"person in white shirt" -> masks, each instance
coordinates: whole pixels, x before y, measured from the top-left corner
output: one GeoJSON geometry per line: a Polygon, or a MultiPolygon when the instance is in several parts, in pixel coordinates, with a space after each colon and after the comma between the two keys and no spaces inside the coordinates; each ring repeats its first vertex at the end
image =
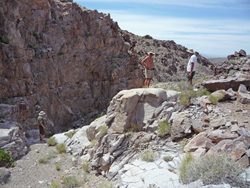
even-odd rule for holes
{"type": "Polygon", "coordinates": [[[196,57],[195,53],[193,49],[188,49],[187,51],[191,57],[190,58],[187,66],[188,80],[190,83],[190,85],[192,85],[192,81],[193,77],[195,74],[197,59],[197,55],[196,57]]]}

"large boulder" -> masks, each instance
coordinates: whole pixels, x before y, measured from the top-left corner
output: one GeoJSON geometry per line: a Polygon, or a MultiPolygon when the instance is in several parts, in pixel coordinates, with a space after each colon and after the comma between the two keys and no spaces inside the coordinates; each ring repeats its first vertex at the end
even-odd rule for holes
{"type": "Polygon", "coordinates": [[[222,90],[227,90],[231,88],[235,91],[237,91],[240,85],[242,84],[246,86],[250,85],[250,79],[248,78],[243,78],[239,77],[237,78],[232,78],[216,80],[211,80],[203,81],[202,84],[206,89],[213,92],[213,91],[222,90]]]}
{"type": "Polygon", "coordinates": [[[164,113],[163,110],[164,107],[168,108],[169,107],[165,102],[165,105],[161,105],[166,101],[170,101],[177,98],[178,94],[177,92],[173,92],[167,91],[163,89],[153,88],[139,88],[141,89],[125,90],[118,93],[111,101],[107,111],[106,121],[105,122],[108,127],[110,127],[108,131],[110,133],[114,132],[118,133],[122,133],[130,129],[133,125],[137,126],[139,130],[147,130],[147,127],[152,124],[157,117],[162,113],[164,113]]]}

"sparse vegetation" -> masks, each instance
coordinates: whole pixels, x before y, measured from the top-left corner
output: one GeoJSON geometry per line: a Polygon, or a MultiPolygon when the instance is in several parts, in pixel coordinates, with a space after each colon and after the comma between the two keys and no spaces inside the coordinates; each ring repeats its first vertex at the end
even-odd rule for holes
{"type": "Polygon", "coordinates": [[[166,163],[167,162],[172,161],[172,157],[170,156],[164,156],[163,159],[166,163]]]}
{"type": "Polygon", "coordinates": [[[14,165],[14,161],[12,157],[9,153],[4,151],[5,150],[0,150],[0,167],[14,167],[15,163],[14,165]]]}
{"type": "Polygon", "coordinates": [[[47,141],[47,145],[50,146],[55,146],[57,143],[55,139],[55,137],[50,137],[47,141]]]}
{"type": "Polygon", "coordinates": [[[56,167],[55,165],[57,171],[60,171],[61,169],[61,164],[60,163],[56,163],[56,167]]]}
{"type": "Polygon", "coordinates": [[[38,159],[38,162],[44,164],[48,163],[49,159],[48,161],[47,157],[43,157],[43,158],[38,159]]]}
{"type": "Polygon", "coordinates": [[[1,36],[0,38],[0,42],[7,44],[9,44],[10,40],[10,38],[9,37],[4,35],[5,36],[1,36]]]}
{"type": "Polygon", "coordinates": [[[158,129],[157,128],[159,136],[163,136],[167,134],[170,134],[171,130],[171,128],[170,123],[166,120],[159,122],[158,129]]]}
{"type": "Polygon", "coordinates": [[[141,159],[147,162],[153,162],[154,161],[156,157],[156,153],[152,151],[154,150],[150,149],[147,149],[145,150],[144,150],[142,154],[140,156],[141,159]]]}
{"type": "Polygon", "coordinates": [[[188,141],[188,139],[187,138],[183,138],[180,142],[180,148],[181,152],[183,152],[186,145],[188,141]]]}
{"type": "Polygon", "coordinates": [[[235,182],[239,182],[239,180],[238,175],[243,172],[243,170],[230,156],[226,154],[220,155],[206,155],[202,157],[195,159],[192,155],[188,153],[183,159],[181,163],[180,172],[180,178],[182,182],[186,184],[195,181],[199,179],[201,179],[205,185],[211,184],[230,183],[235,182]]]}
{"type": "Polygon", "coordinates": [[[107,134],[108,126],[104,125],[105,126],[101,126],[99,129],[99,132],[101,136],[103,136],[107,134]]]}
{"type": "Polygon", "coordinates": [[[57,156],[57,152],[55,151],[49,151],[48,155],[47,156],[48,161],[49,160],[53,158],[56,158],[57,156]]]}
{"type": "Polygon", "coordinates": [[[132,122],[128,128],[127,128],[125,132],[137,132],[141,131],[141,127],[137,124],[133,123],[132,122]]]}
{"type": "Polygon", "coordinates": [[[60,51],[61,52],[58,52],[59,57],[60,56],[65,54],[64,53],[60,51]]]}
{"type": "Polygon", "coordinates": [[[76,177],[74,176],[68,176],[70,177],[65,177],[63,180],[63,188],[75,188],[80,186],[80,184],[76,177]]]}
{"type": "Polygon", "coordinates": [[[84,161],[82,165],[82,167],[83,171],[87,173],[89,170],[89,162],[88,161],[84,161]]]}
{"type": "Polygon", "coordinates": [[[217,95],[213,95],[212,93],[209,97],[209,101],[213,104],[214,104],[214,105],[218,103],[218,100],[219,102],[222,98],[223,100],[224,94],[220,93],[217,95]]]}
{"type": "Polygon", "coordinates": [[[56,145],[56,148],[59,153],[66,153],[66,146],[63,142],[62,144],[56,145]]]}
{"type": "Polygon", "coordinates": [[[115,185],[111,182],[109,181],[105,181],[101,183],[98,187],[99,188],[113,188],[114,186],[115,185]]]}
{"type": "Polygon", "coordinates": [[[95,139],[91,140],[91,142],[90,147],[94,147],[98,140],[96,139],[95,139]]]}
{"type": "Polygon", "coordinates": [[[71,138],[72,138],[77,131],[75,130],[71,131],[70,131],[64,134],[68,137],[71,138]]]}
{"type": "Polygon", "coordinates": [[[40,39],[40,36],[37,32],[33,31],[33,33],[32,33],[34,37],[38,40],[40,39]]]}

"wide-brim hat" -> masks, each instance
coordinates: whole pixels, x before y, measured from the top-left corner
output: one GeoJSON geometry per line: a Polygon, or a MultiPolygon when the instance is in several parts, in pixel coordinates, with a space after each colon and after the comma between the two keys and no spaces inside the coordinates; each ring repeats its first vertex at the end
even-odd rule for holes
{"type": "Polygon", "coordinates": [[[40,111],[39,114],[40,115],[44,115],[47,114],[43,111],[40,111]]]}
{"type": "Polygon", "coordinates": [[[149,54],[147,55],[153,54],[154,56],[155,53],[151,51],[147,53],[149,54]]]}
{"type": "Polygon", "coordinates": [[[190,53],[195,53],[195,51],[191,48],[186,51],[190,53]]]}

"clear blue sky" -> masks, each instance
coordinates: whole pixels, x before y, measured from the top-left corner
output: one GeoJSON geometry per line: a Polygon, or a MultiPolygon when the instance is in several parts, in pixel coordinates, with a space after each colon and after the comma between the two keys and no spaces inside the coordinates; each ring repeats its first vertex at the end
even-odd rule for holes
{"type": "Polygon", "coordinates": [[[121,29],[126,30],[140,36],[149,35],[156,39],[165,40],[173,40],[177,43],[188,48],[192,48],[196,51],[205,56],[220,57],[226,57],[226,56],[242,49],[250,55],[250,0],[75,0],[73,1],[88,9],[96,9],[100,12],[106,13],[110,13],[112,19],[117,22],[121,29]]]}

